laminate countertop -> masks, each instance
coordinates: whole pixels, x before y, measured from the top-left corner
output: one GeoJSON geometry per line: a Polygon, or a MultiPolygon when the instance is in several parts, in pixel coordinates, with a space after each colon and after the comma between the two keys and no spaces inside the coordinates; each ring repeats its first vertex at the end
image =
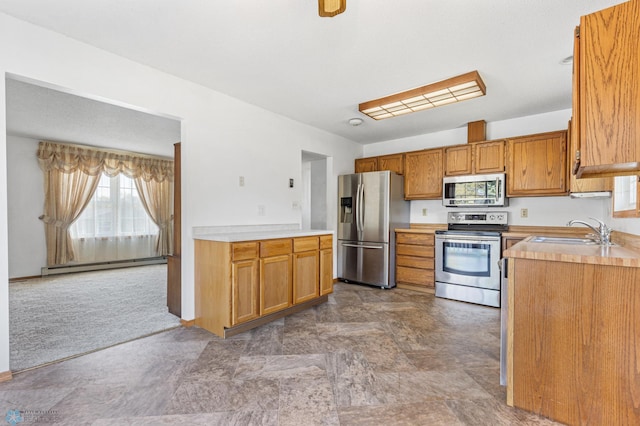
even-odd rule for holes
{"type": "Polygon", "coordinates": [[[194,239],[224,242],[237,242],[263,240],[300,237],[326,235],[333,235],[333,231],[329,230],[299,230],[263,230],[241,231],[206,233],[192,236],[194,239]]]}
{"type": "Polygon", "coordinates": [[[533,242],[529,241],[534,237],[529,237],[504,251],[504,257],[561,262],[577,263],[629,267],[640,267],[640,251],[620,245],[605,246],[597,245],[586,245],[564,244],[533,242]]]}

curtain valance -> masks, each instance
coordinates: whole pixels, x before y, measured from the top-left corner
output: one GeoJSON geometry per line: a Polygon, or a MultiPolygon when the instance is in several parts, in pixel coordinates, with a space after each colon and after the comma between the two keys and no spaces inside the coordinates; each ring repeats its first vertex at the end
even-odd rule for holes
{"type": "Polygon", "coordinates": [[[135,179],[140,178],[147,182],[151,181],[162,182],[166,180],[173,183],[174,177],[174,162],[163,158],[113,152],[90,147],[57,143],[45,141],[40,141],[37,156],[40,167],[43,171],[56,170],[63,173],[72,173],[79,171],[91,176],[95,176],[103,173],[112,177],[122,173],[126,176],[135,179]]]}

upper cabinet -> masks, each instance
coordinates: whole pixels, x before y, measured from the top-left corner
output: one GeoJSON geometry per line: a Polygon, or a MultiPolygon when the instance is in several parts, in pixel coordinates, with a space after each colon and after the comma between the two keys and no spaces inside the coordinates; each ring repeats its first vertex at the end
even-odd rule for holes
{"type": "Polygon", "coordinates": [[[529,196],[567,195],[568,191],[567,182],[566,131],[558,131],[507,139],[507,197],[529,196]]]}
{"type": "Polygon", "coordinates": [[[640,26],[637,21],[640,14],[640,1],[632,0],[580,18],[580,25],[575,31],[574,56],[574,70],[572,152],[573,171],[579,177],[605,176],[638,174],[640,170],[640,68],[640,26]]]}
{"type": "Polygon", "coordinates": [[[355,173],[360,173],[367,172],[378,171],[378,161],[377,157],[369,157],[367,158],[361,158],[355,160],[355,173]]]}
{"type": "MultiPolygon", "coordinates": [[[[589,178],[577,178],[577,176],[570,172],[569,183],[569,189],[571,194],[593,192],[609,192],[613,190],[613,177],[589,178]]],[[[567,136],[569,147],[568,153],[572,153],[577,151],[576,143],[578,139],[573,137],[575,127],[571,119],[568,126],[568,132],[567,136]]],[[[570,155],[568,155],[568,165],[570,168],[574,166],[574,164],[570,155]]]]}
{"type": "Polygon", "coordinates": [[[497,140],[495,141],[491,141],[473,144],[473,171],[475,174],[496,173],[505,172],[505,140],[497,140]]]}
{"type": "Polygon", "coordinates": [[[355,162],[355,173],[390,170],[400,175],[402,175],[404,171],[404,154],[399,153],[397,154],[393,154],[381,156],[356,159],[355,162]]]}
{"type": "Polygon", "coordinates": [[[444,149],[442,148],[424,150],[405,153],[404,162],[404,183],[405,199],[438,199],[442,197],[442,188],[443,166],[444,149]]]}
{"type": "Polygon", "coordinates": [[[464,145],[458,145],[445,148],[445,158],[444,175],[446,176],[467,175],[472,173],[472,147],[469,143],[464,145]]]}
{"type": "Polygon", "coordinates": [[[505,140],[492,141],[471,143],[463,145],[458,145],[445,148],[445,165],[444,176],[450,176],[491,173],[500,173],[505,171],[505,140]]]}

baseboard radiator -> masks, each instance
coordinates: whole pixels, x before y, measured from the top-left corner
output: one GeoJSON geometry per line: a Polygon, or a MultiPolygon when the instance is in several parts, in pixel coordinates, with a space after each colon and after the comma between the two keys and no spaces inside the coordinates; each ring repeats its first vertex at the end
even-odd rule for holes
{"type": "Polygon", "coordinates": [[[45,276],[78,272],[82,272],[102,270],[131,267],[158,264],[167,264],[167,258],[163,256],[161,257],[155,257],[138,259],[134,259],[111,261],[90,263],[67,265],[41,267],[41,276],[45,276]]]}

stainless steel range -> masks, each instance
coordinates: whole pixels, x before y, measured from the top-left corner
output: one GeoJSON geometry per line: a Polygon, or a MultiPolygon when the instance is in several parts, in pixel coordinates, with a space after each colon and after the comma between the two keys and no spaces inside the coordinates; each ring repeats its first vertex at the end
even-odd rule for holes
{"type": "Polygon", "coordinates": [[[496,307],[500,307],[500,273],[498,263],[501,257],[501,232],[507,230],[507,212],[474,212],[448,212],[448,231],[436,231],[435,242],[435,261],[436,297],[440,297],[496,307]]]}

